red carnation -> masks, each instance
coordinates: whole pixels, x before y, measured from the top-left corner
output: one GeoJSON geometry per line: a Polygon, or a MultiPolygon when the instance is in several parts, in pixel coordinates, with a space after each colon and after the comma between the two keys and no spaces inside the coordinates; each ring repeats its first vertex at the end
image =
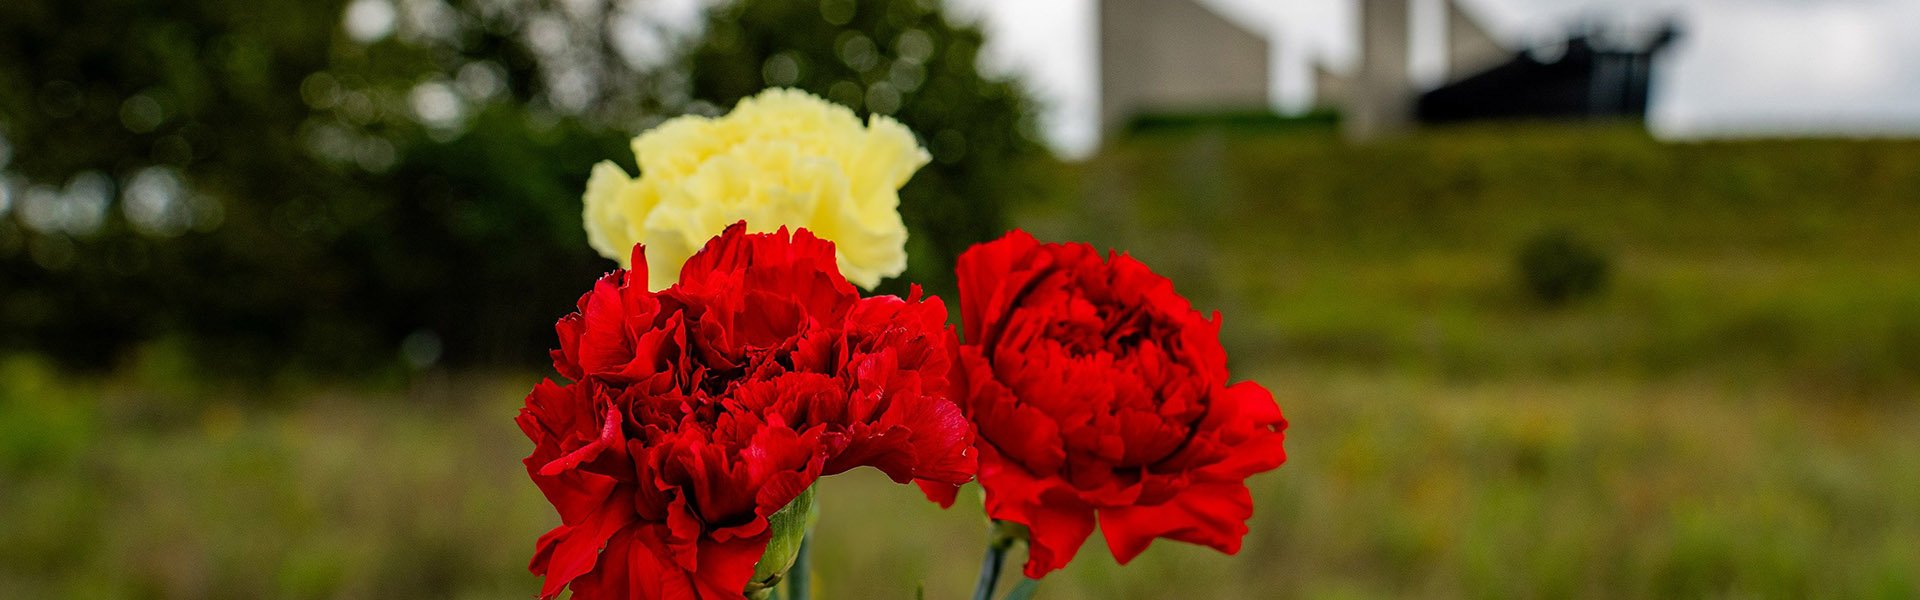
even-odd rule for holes
{"type": "MultiPolygon", "coordinates": [[[[996,241],[975,246],[958,258],[957,271],[965,341],[953,373],[955,401],[977,426],[980,473],[990,518],[1024,524],[1031,533],[1026,575],[1034,579],[1068,564],[1098,521],[1116,560],[1126,564],[1158,537],[1200,544],[1231,554],[1238,551],[1253,507],[1245,478],[1283,464],[1285,419],[1268,391],[1252,381],[1229,385],[1225,354],[1218,340],[1218,316],[1208,320],[1173,290],[1171,282],[1125,254],[1103,258],[1087,244],[1041,244],[1017,230],[996,241]]],[[[950,502],[952,487],[927,486],[950,502]]]]}
{"type": "Polygon", "coordinates": [[[636,247],[632,271],[615,270],[580,299],[577,312],[558,321],[560,348],[553,352],[554,366],[570,383],[541,382],[529,395],[517,421],[536,447],[525,461],[529,474],[557,510],[563,523],[540,539],[530,569],[546,578],[540,597],[553,598],[570,585],[576,598],[741,598],[770,539],[768,519],[820,478],[861,466],[874,466],[898,482],[956,485],[971,479],[970,426],[945,396],[953,338],[938,298],[860,297],[836,269],[834,246],[805,231],[747,235],[743,222],[730,227],[686,263],[677,285],[656,293],[648,291],[643,251],[636,247]]]}

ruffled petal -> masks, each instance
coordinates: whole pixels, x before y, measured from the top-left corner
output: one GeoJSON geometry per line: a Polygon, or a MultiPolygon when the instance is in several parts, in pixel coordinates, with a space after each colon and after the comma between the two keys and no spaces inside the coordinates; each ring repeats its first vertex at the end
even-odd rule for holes
{"type": "MultiPolygon", "coordinates": [[[[1027,524],[1035,541],[1027,572],[1036,576],[1066,564],[1094,522],[1095,512],[1116,558],[1127,563],[1158,537],[1200,544],[1231,553],[1239,548],[1252,507],[1244,479],[1285,463],[1284,418],[1269,392],[1254,382],[1228,383],[1227,356],[1219,341],[1220,319],[1202,314],[1175,291],[1172,282],[1126,254],[1099,252],[1086,243],[1044,244],[1016,230],[964,252],[956,266],[965,339],[950,375],[957,405],[975,425],[980,477],[991,517],[1027,524]]],[[[933,500],[951,502],[952,488],[929,488],[933,500]]]]}
{"type": "Polygon", "coordinates": [[[1146,549],[1154,538],[1164,538],[1211,547],[1229,555],[1237,553],[1248,530],[1246,523],[1254,511],[1251,496],[1245,484],[1220,482],[1192,486],[1169,502],[1153,506],[1133,506],[1102,509],[1098,511],[1099,525],[1111,552],[1120,564],[1126,564],[1146,549]]]}
{"type": "Polygon", "coordinates": [[[1039,502],[1018,511],[1007,511],[1009,515],[1018,514],[1022,517],[1002,519],[1025,524],[1030,533],[1028,560],[1022,569],[1027,578],[1038,579],[1069,564],[1091,533],[1095,523],[1095,512],[1091,509],[1060,502],[1039,502]]]}
{"type": "MultiPolygon", "coordinates": [[[[617,270],[602,278],[556,326],[561,346],[552,353],[556,367],[571,383],[541,382],[529,395],[516,421],[535,447],[524,461],[529,475],[559,512],[563,524],[538,540],[530,568],[545,578],[541,595],[551,598],[571,587],[576,598],[740,598],[773,534],[769,519],[826,474],[871,466],[902,482],[917,480],[956,486],[972,477],[971,425],[947,396],[953,340],[942,302],[919,296],[862,298],[838,271],[834,246],[805,230],[751,233],[747,223],[733,223],[676,271],[678,281],[657,293],[644,284],[645,270],[617,270]]],[[[645,265],[648,254],[636,247],[634,264],[645,265]]]]}

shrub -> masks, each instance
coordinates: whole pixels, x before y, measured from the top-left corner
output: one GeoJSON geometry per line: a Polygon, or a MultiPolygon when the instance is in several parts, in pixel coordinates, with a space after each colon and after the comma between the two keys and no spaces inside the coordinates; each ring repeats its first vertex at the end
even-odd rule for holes
{"type": "Polygon", "coordinates": [[[1610,261],[1599,249],[1570,232],[1562,229],[1554,229],[1535,235],[1521,247],[1517,262],[1519,276],[1523,285],[1535,298],[1549,306],[1561,306],[1576,300],[1596,295],[1605,288],[1610,272],[1610,261]]]}

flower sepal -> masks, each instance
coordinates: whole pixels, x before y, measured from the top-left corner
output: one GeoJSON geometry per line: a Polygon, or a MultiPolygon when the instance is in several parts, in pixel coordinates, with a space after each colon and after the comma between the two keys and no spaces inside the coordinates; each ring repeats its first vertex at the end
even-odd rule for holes
{"type": "Polygon", "coordinates": [[[752,578],[744,591],[748,598],[763,599],[772,597],[773,592],[795,565],[801,554],[806,537],[818,521],[819,509],[815,501],[816,486],[810,486],[789,504],[768,517],[770,537],[766,550],[757,564],[752,578]]]}

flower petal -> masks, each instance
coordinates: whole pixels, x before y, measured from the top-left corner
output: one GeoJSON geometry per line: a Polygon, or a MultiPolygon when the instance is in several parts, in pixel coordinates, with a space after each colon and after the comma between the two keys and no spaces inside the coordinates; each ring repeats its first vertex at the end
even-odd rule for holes
{"type": "Polygon", "coordinates": [[[1164,538],[1207,546],[1228,554],[1236,554],[1248,529],[1246,522],[1254,512],[1251,496],[1245,484],[1217,482],[1192,486],[1169,502],[1154,506],[1134,506],[1100,509],[1098,515],[1100,527],[1111,552],[1118,562],[1124,565],[1146,549],[1154,538],[1164,538]]]}

